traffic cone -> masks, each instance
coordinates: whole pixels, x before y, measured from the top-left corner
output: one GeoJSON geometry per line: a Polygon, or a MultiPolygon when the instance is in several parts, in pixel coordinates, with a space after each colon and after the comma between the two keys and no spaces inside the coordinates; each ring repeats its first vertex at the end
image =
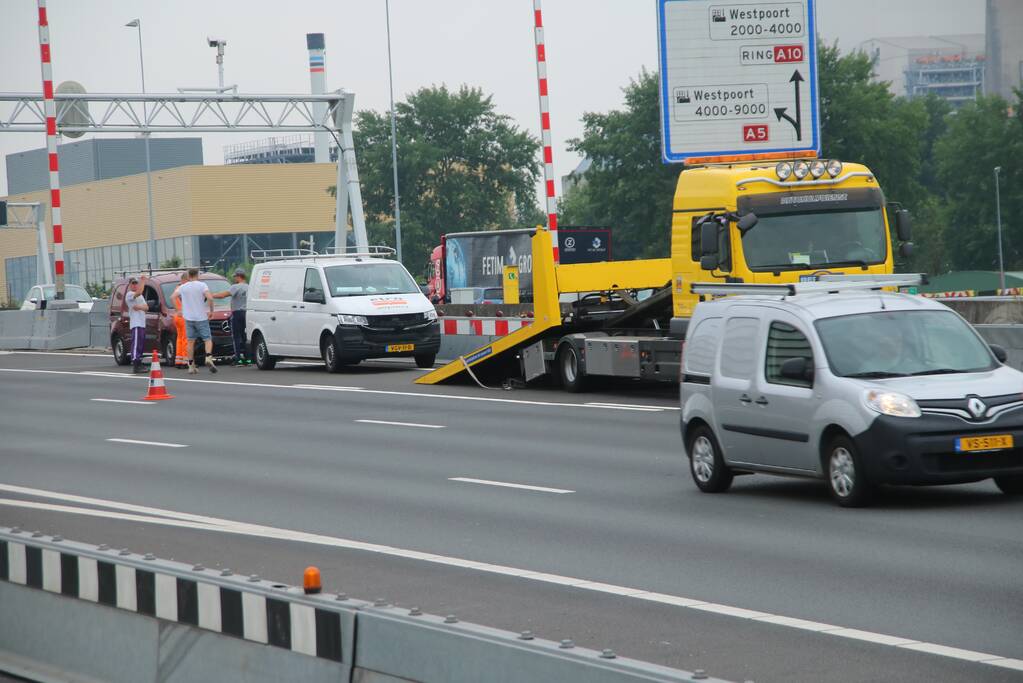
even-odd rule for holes
{"type": "Polygon", "coordinates": [[[154,349],[152,361],[147,394],[142,400],[163,400],[175,398],[167,393],[157,351],[154,349]]]}

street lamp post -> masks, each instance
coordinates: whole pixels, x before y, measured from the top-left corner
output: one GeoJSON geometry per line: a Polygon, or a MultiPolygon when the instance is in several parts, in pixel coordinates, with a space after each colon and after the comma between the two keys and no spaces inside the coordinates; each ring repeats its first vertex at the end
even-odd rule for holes
{"type": "MultiPolygon", "coordinates": [[[[144,140],[147,198],[149,236],[149,268],[158,267],[153,205],[151,176],[150,135],[147,131],[142,134],[144,140]]],[[[141,30],[141,20],[136,18],[124,26],[137,28],[139,47],[140,70],[143,95],[146,91],[144,73],[144,66],[141,30]]],[[[143,119],[147,120],[146,105],[143,101],[143,119]]]]}
{"type": "Polygon", "coordinates": [[[402,247],[399,192],[397,162],[396,139],[396,116],[394,104],[393,85],[393,72],[392,67],[389,10],[389,0],[385,0],[387,36],[390,97],[391,136],[393,183],[394,188],[396,256],[398,261],[402,263],[402,247]]]}
{"type": "Polygon", "coordinates": [[[994,169],[996,197],[997,231],[1000,289],[1004,290],[1006,288],[1005,281],[1005,272],[1003,258],[1001,217],[1000,204],[1000,175],[1001,167],[997,165],[994,169]]]}

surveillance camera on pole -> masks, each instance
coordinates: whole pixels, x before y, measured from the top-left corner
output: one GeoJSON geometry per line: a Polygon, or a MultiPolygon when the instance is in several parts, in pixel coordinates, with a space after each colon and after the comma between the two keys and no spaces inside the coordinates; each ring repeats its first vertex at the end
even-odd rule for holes
{"type": "Polygon", "coordinates": [[[207,42],[209,47],[217,49],[217,54],[216,61],[218,65],[219,88],[220,92],[224,92],[224,69],[223,65],[224,57],[224,49],[227,44],[226,40],[207,37],[207,42]]]}

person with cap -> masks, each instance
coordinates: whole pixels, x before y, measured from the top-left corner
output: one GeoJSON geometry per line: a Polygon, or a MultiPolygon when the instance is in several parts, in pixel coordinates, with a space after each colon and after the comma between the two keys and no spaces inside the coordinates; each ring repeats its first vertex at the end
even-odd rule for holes
{"type": "Polygon", "coordinates": [[[128,312],[131,342],[130,349],[130,355],[134,373],[142,373],[142,355],[144,350],[146,323],[146,314],[149,308],[148,304],[144,296],[145,276],[143,275],[138,278],[132,276],[129,280],[129,285],[125,297],[126,308],[128,312]]]}
{"type": "Polygon", "coordinates": [[[213,298],[222,298],[231,297],[231,324],[234,353],[233,364],[237,366],[242,365],[252,365],[252,360],[248,358],[246,336],[246,311],[248,286],[246,272],[243,268],[238,268],[233,272],[234,283],[225,291],[212,294],[213,298]]]}

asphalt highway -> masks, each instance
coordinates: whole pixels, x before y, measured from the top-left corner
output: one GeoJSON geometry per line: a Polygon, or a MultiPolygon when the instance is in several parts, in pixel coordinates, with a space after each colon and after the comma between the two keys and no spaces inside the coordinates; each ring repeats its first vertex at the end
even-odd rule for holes
{"type": "Polygon", "coordinates": [[[366,363],[345,374],[329,375],[316,364],[282,365],[272,372],[237,367],[193,377],[166,369],[171,401],[141,404],[146,378],[129,376],[105,355],[0,354],[0,525],[13,525],[297,583],[306,564],[320,565],[328,588],[509,629],[560,639],[740,681],[1023,681],[1023,501],[1006,498],[990,482],[954,487],[889,489],[872,509],[846,510],[832,506],[821,483],[756,476],[739,478],[727,495],[700,495],[690,480],[679,439],[677,402],[671,391],[614,386],[577,396],[546,387],[506,391],[467,386],[420,387],[411,383],[419,371],[406,363],[366,363]]]}

